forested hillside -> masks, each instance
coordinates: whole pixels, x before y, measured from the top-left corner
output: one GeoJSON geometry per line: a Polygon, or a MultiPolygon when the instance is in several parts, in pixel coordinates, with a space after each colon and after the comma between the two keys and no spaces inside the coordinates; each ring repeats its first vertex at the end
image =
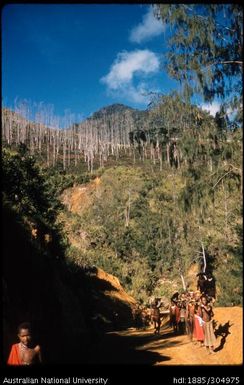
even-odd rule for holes
{"type": "MultiPolygon", "coordinates": [[[[23,209],[30,182],[26,179],[31,177],[32,195],[38,196],[38,201],[30,204],[29,212],[35,222],[36,209],[43,199],[39,186],[41,177],[49,187],[50,201],[55,200],[48,212],[53,221],[52,226],[62,227],[69,240],[64,250],[65,258],[83,266],[97,266],[117,276],[129,292],[137,299],[146,302],[150,294],[169,296],[172,290],[171,284],[181,288],[183,278],[189,286],[196,286],[196,279],[189,272],[193,270],[197,273],[201,268],[203,251],[207,257],[207,267],[216,277],[219,305],[240,304],[242,294],[241,284],[242,174],[242,143],[241,128],[230,126],[227,115],[223,111],[214,117],[195,106],[181,101],[177,94],[161,97],[159,102],[146,112],[136,113],[144,116],[143,126],[136,127],[136,118],[133,127],[124,121],[120,128],[110,125],[118,106],[104,108],[89,119],[89,131],[84,130],[84,122],[76,136],[71,129],[60,131],[60,136],[69,135],[74,142],[79,136],[102,132],[115,133],[112,144],[106,136],[99,136],[99,146],[94,149],[93,167],[86,170],[86,154],[90,147],[89,140],[84,141],[84,151],[79,153],[80,159],[75,161],[76,154],[73,148],[64,156],[70,159],[66,171],[62,169],[64,154],[60,162],[52,166],[43,158],[50,150],[49,160],[54,149],[44,136],[40,161],[38,151],[25,149],[27,144],[9,143],[4,151],[4,187],[17,207],[23,209]],[[17,154],[11,148],[20,148],[19,152],[30,151],[27,158],[18,157],[20,162],[28,162],[34,166],[36,157],[41,166],[41,176],[31,175],[27,177],[16,165],[17,154]],[[106,162],[101,164],[101,148],[107,148],[106,162]],[[16,183],[16,179],[23,184],[25,191],[16,183]],[[65,208],[60,206],[59,199],[65,203],[65,208]],[[57,209],[59,213],[56,221],[57,209]]],[[[135,111],[120,106],[117,122],[123,121],[125,112],[135,111]]],[[[11,125],[10,137],[15,138],[16,126],[15,120],[11,125]]],[[[29,126],[38,139],[37,127],[29,122],[29,126]]],[[[19,131],[23,130],[25,120],[19,117],[19,131]]],[[[4,116],[16,118],[15,114],[5,111],[4,116]]],[[[42,226],[48,226],[46,218],[42,226]]]]}
{"type": "Polygon", "coordinates": [[[121,150],[126,154],[130,149],[129,132],[136,129],[144,126],[144,117],[148,115],[146,111],[140,111],[121,105],[113,105],[102,109],[81,122],[71,123],[73,118],[72,114],[67,112],[63,119],[61,119],[53,114],[53,110],[48,106],[42,105],[20,100],[16,102],[14,112],[3,108],[2,121],[3,130],[2,135],[4,143],[11,146],[23,143],[27,145],[31,154],[38,155],[40,161],[44,162],[48,166],[54,166],[59,165],[65,170],[72,165],[77,166],[80,159],[85,161],[87,170],[92,172],[96,162],[101,168],[106,162],[110,154],[118,158],[121,150]]]}
{"type": "Polygon", "coordinates": [[[66,207],[66,211],[62,212],[59,217],[68,233],[72,246],[69,251],[69,256],[79,264],[96,264],[119,277],[127,289],[137,298],[146,303],[150,294],[169,297],[173,291],[182,287],[181,273],[189,285],[196,288],[196,273],[200,271],[203,263],[202,252],[203,247],[207,258],[207,269],[213,273],[217,281],[218,304],[227,305],[241,303],[241,258],[242,251],[241,240],[242,218],[240,176],[237,171],[220,160],[217,171],[211,173],[206,165],[177,168],[164,163],[161,171],[146,160],[143,164],[130,167],[122,165],[101,171],[93,182],[65,190],[61,198],[66,207]],[[195,276],[190,275],[193,268],[195,276]]]}

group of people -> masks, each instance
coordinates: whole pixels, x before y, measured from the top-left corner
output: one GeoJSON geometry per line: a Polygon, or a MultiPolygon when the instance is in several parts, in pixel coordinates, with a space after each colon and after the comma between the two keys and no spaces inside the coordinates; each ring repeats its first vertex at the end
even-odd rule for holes
{"type": "MultiPolygon", "coordinates": [[[[169,314],[170,318],[170,324],[173,329],[174,333],[187,334],[191,341],[201,346],[205,346],[210,354],[214,354],[214,348],[216,341],[213,325],[213,305],[215,301],[215,282],[211,274],[198,273],[197,291],[189,290],[181,293],[177,292],[171,297],[171,303],[168,310],[162,313],[160,309],[163,305],[161,298],[155,298],[150,304],[150,308],[140,312],[143,317],[143,323],[145,327],[151,322],[154,326],[154,334],[160,334],[161,320],[164,314],[169,314]]],[[[8,365],[30,365],[37,364],[42,362],[40,346],[33,344],[31,328],[30,323],[24,323],[18,326],[18,336],[19,342],[12,345],[8,361],[8,365]]]]}
{"type": "MultiPolygon", "coordinates": [[[[170,324],[173,329],[174,333],[187,334],[192,342],[200,346],[205,346],[209,353],[213,354],[216,341],[213,324],[213,307],[215,300],[216,291],[215,286],[215,280],[211,273],[201,272],[197,274],[198,279],[196,291],[190,290],[186,290],[181,293],[177,292],[171,297],[171,303],[168,311],[170,318],[170,324]]],[[[160,298],[155,298],[153,302],[150,304],[151,312],[151,322],[154,326],[154,333],[159,334],[163,315],[160,309],[163,305],[160,298]]]]}
{"type": "Polygon", "coordinates": [[[213,354],[216,341],[213,325],[213,304],[214,300],[198,290],[194,291],[184,292],[181,294],[176,293],[171,299],[170,314],[170,323],[175,333],[187,334],[191,341],[201,346],[205,346],[209,353],[213,354]]]}

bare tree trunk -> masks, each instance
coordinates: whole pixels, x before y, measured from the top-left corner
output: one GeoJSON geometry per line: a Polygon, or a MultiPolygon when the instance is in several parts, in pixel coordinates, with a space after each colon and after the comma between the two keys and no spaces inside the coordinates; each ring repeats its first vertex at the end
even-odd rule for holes
{"type": "Polygon", "coordinates": [[[213,170],[213,166],[212,157],[210,157],[209,162],[209,169],[211,173],[213,170]]]}
{"type": "Polygon", "coordinates": [[[160,170],[161,172],[163,170],[162,163],[162,153],[160,150],[159,156],[160,170]]]}
{"type": "Polygon", "coordinates": [[[203,242],[201,242],[202,249],[203,263],[203,273],[205,273],[207,264],[206,263],[205,249],[204,248],[203,242]]]}
{"type": "Polygon", "coordinates": [[[63,143],[63,170],[66,170],[66,135],[64,132],[63,143]]]}
{"type": "Polygon", "coordinates": [[[54,168],[56,161],[56,132],[54,132],[53,135],[53,149],[52,153],[53,155],[52,160],[52,164],[54,168]]]}
{"type": "Polygon", "coordinates": [[[47,163],[48,168],[50,165],[50,153],[49,138],[49,134],[47,130],[47,140],[46,147],[47,163]]]}
{"type": "Polygon", "coordinates": [[[167,162],[170,166],[170,143],[167,143],[166,146],[166,150],[167,162]]]}
{"type": "Polygon", "coordinates": [[[180,276],[181,278],[184,291],[186,291],[186,286],[185,281],[183,275],[184,274],[180,274],[180,276]]]}

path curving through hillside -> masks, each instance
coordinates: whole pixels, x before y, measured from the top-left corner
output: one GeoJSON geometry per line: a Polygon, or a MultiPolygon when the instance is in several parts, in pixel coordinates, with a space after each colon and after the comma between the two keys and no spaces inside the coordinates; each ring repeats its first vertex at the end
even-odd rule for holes
{"type": "Polygon", "coordinates": [[[217,334],[217,342],[215,348],[215,354],[211,355],[206,351],[205,347],[199,347],[189,340],[188,335],[175,335],[167,322],[164,323],[160,331],[160,335],[154,335],[152,327],[144,330],[132,328],[122,331],[107,333],[96,348],[96,352],[93,352],[91,362],[102,364],[139,364],[160,365],[240,365],[242,362],[242,307],[235,307],[231,308],[215,308],[215,330],[217,334]]]}

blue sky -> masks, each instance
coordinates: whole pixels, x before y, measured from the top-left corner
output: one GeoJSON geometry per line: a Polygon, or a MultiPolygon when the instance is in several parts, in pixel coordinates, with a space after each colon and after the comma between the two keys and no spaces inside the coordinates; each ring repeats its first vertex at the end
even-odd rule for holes
{"type": "Polygon", "coordinates": [[[155,20],[150,5],[130,4],[104,4],[100,5],[92,4],[14,4],[3,7],[2,16],[2,90],[3,103],[7,106],[13,106],[16,98],[53,105],[55,114],[63,115],[65,110],[69,110],[73,113],[85,117],[107,105],[115,103],[122,103],[132,107],[142,109],[146,108],[149,98],[145,93],[152,91],[168,92],[176,87],[176,83],[168,78],[162,67],[162,61],[167,42],[167,32],[161,22],[155,20]]]}

